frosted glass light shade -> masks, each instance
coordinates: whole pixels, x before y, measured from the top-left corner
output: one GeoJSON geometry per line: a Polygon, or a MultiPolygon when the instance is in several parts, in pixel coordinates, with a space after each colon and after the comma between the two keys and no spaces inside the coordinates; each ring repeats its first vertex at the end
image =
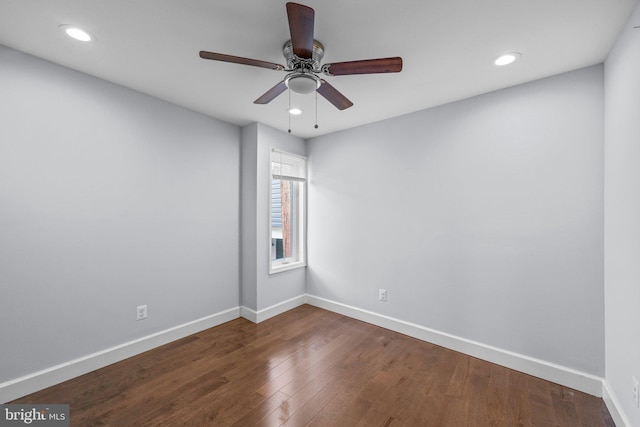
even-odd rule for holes
{"type": "Polygon", "coordinates": [[[320,81],[314,76],[306,74],[297,74],[299,75],[294,75],[287,79],[285,82],[288,88],[294,92],[300,94],[308,94],[314,92],[320,85],[320,81]]]}

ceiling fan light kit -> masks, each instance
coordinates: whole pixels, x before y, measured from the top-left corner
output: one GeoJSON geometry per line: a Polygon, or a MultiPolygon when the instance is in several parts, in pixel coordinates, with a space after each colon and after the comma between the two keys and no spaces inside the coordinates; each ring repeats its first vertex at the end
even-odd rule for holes
{"type": "Polygon", "coordinates": [[[320,79],[315,75],[310,73],[300,72],[295,72],[287,75],[284,81],[286,86],[291,90],[296,93],[301,94],[307,94],[311,93],[315,91],[320,87],[321,83],[320,79]]]}
{"type": "Polygon", "coordinates": [[[351,107],[353,103],[325,80],[319,77],[320,73],[330,76],[382,73],[393,73],[402,71],[402,58],[396,57],[351,61],[321,65],[325,50],[324,46],[314,38],[314,10],[308,6],[289,2],[286,6],[291,39],[284,44],[283,53],[287,66],[264,61],[204,51],[200,52],[200,58],[253,66],[288,72],[284,79],[255,100],[255,104],[266,104],[270,102],[287,89],[299,94],[308,94],[316,92],[326,99],[337,108],[341,110],[351,107]]]}

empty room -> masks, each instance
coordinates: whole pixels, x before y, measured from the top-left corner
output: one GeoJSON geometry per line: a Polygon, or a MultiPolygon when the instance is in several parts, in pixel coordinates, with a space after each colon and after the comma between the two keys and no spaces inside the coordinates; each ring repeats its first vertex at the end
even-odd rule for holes
{"type": "Polygon", "coordinates": [[[315,0],[297,3],[275,0],[193,1],[0,0],[0,425],[117,426],[640,426],[640,11],[638,0],[589,0],[404,2],[315,0]]]}

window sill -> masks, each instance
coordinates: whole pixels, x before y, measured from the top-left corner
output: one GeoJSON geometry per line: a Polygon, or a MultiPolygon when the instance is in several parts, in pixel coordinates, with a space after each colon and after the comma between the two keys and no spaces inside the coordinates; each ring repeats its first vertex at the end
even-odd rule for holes
{"type": "Polygon", "coordinates": [[[271,263],[269,270],[269,274],[276,274],[282,272],[306,267],[306,261],[296,261],[298,262],[280,263],[282,264],[272,265],[271,263]]]}

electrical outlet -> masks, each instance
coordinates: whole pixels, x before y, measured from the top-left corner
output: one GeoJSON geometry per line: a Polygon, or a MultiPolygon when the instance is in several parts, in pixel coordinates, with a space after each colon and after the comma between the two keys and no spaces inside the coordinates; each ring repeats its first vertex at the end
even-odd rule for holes
{"type": "Polygon", "coordinates": [[[136,320],[142,320],[146,318],[147,318],[147,305],[142,305],[137,307],[137,316],[136,320]]]}
{"type": "Polygon", "coordinates": [[[384,289],[379,289],[379,301],[386,302],[387,300],[387,291],[384,289]]]}
{"type": "Polygon", "coordinates": [[[640,408],[640,392],[638,380],[634,377],[632,375],[633,400],[636,407],[640,408]]]}

